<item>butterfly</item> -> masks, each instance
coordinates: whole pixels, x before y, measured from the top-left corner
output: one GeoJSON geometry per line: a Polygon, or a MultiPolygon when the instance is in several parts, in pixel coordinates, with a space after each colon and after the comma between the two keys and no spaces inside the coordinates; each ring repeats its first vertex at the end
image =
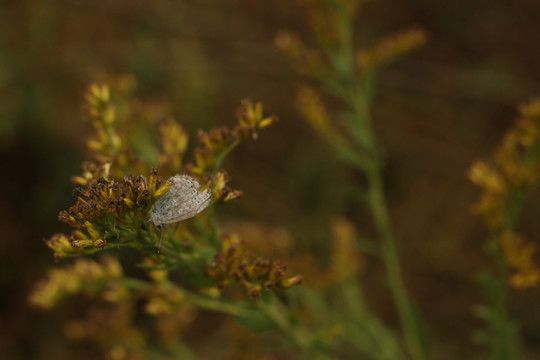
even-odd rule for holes
{"type": "Polygon", "coordinates": [[[151,210],[151,220],[158,230],[162,230],[164,224],[175,223],[192,217],[198,214],[211,204],[212,198],[211,190],[208,188],[200,192],[200,184],[196,179],[188,175],[175,175],[167,181],[171,186],[168,192],[163,196],[157,200],[151,210]]]}

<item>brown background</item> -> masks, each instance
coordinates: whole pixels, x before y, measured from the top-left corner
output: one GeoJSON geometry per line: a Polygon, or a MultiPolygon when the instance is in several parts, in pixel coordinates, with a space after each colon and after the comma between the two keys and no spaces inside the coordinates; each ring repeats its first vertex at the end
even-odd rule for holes
{"type": "MultiPolygon", "coordinates": [[[[76,306],[46,313],[28,308],[26,301],[29,290],[54,262],[42,239],[66,228],[56,220],[57,213],[72,204],[70,177],[79,171],[90,126],[82,110],[82,95],[87,85],[104,74],[133,74],[138,81],[137,96],[149,100],[168,100],[172,113],[194,134],[197,129],[234,123],[235,106],[245,97],[263,101],[267,112],[278,114],[282,122],[232,154],[225,165],[236,187],[245,190],[244,199],[221,210],[222,219],[231,223],[253,222],[270,227],[284,226],[293,236],[297,248],[321,255],[328,247],[329,222],[341,215],[353,220],[361,233],[371,233],[369,215],[349,198],[351,189],[360,176],[339,164],[328,149],[300,119],[291,102],[296,85],[302,81],[283,56],[272,47],[276,32],[289,28],[309,39],[303,8],[288,1],[123,1],[93,2],[70,0],[30,1],[3,1],[0,5],[0,345],[0,353],[14,359],[60,359],[81,351],[62,336],[62,321],[77,312],[76,306]]],[[[413,25],[422,26],[430,36],[427,46],[388,68],[381,75],[373,111],[376,130],[387,151],[387,192],[408,286],[425,316],[436,354],[468,355],[470,331],[481,325],[470,309],[483,299],[473,277],[490,263],[481,249],[486,236],[479,220],[470,215],[470,206],[478,194],[465,175],[473,159],[488,157],[516,116],[516,105],[540,94],[540,3],[533,1],[375,1],[366,5],[356,24],[358,46],[371,45],[383,36],[413,25]]],[[[512,313],[521,320],[524,343],[533,355],[539,341],[538,289],[514,294],[512,313]]],[[[369,261],[364,278],[378,312],[390,323],[396,322],[387,295],[381,287],[382,273],[377,261],[369,261]]],[[[523,230],[533,242],[539,235],[537,193],[524,210],[523,230]]],[[[84,354],[92,355],[91,347],[84,354]]]]}

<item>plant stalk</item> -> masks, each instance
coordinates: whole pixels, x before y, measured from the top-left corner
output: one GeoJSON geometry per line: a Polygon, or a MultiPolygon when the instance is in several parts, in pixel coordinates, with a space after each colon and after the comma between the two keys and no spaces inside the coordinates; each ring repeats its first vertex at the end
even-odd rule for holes
{"type": "Polygon", "coordinates": [[[393,297],[404,335],[406,347],[412,359],[419,360],[424,360],[428,359],[427,351],[423,345],[418,332],[417,320],[410,300],[407,294],[402,278],[399,259],[396,244],[392,232],[387,209],[379,166],[373,166],[367,174],[369,182],[368,196],[376,227],[380,237],[381,254],[386,270],[388,283],[393,297]]]}
{"type": "Polygon", "coordinates": [[[273,323],[285,333],[295,344],[299,348],[305,353],[310,352],[312,345],[309,336],[301,328],[293,326],[285,315],[288,310],[273,296],[268,304],[262,301],[258,302],[259,308],[266,316],[271,319],[273,323]]]}

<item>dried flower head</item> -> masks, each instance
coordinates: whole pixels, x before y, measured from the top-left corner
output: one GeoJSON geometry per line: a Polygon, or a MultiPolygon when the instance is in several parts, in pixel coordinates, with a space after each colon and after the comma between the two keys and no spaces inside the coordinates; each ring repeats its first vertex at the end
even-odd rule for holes
{"type": "MultiPolygon", "coordinates": [[[[148,219],[148,214],[155,201],[162,196],[170,189],[171,185],[157,175],[157,170],[153,169],[148,180],[142,175],[137,176],[129,175],[125,177],[123,181],[108,180],[104,177],[94,178],[92,174],[85,177],[86,187],[76,188],[73,193],[77,199],[76,203],[66,211],[60,212],[58,219],[77,229],[68,236],[57,234],[47,241],[47,245],[54,250],[57,259],[105,249],[111,246],[117,246],[128,239],[133,232],[128,229],[141,228],[144,223],[135,219],[148,219]]],[[[98,169],[98,167],[86,164],[89,168],[98,169]]]]}
{"type": "Polygon", "coordinates": [[[233,282],[238,283],[242,288],[246,290],[251,298],[259,298],[263,289],[270,291],[278,289],[287,289],[303,282],[303,278],[300,274],[292,277],[285,277],[287,266],[281,262],[276,260],[267,260],[260,258],[253,259],[253,255],[245,249],[245,245],[236,235],[224,235],[222,238],[222,247],[221,251],[215,254],[212,266],[206,268],[206,275],[209,277],[218,281],[218,288],[223,289],[233,282]]]}

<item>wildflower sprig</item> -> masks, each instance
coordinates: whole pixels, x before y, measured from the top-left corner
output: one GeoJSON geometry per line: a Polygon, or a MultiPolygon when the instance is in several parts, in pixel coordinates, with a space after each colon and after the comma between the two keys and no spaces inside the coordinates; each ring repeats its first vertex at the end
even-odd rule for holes
{"type": "MultiPolygon", "coordinates": [[[[91,85],[86,95],[87,107],[97,134],[88,142],[91,161],[84,162],[82,175],[73,177],[72,181],[79,186],[74,192],[77,204],[59,214],[59,219],[76,229],[70,235],[58,234],[46,241],[53,250],[57,259],[91,253],[96,251],[125,246],[129,246],[140,250],[155,242],[159,236],[148,222],[150,210],[155,202],[169,190],[170,186],[153,168],[148,178],[143,175],[130,175],[148,167],[129,145],[128,133],[136,131],[127,126],[121,134],[116,128],[119,124],[112,101],[109,87],[105,85],[91,85]]],[[[204,188],[211,187],[213,203],[223,203],[239,198],[243,193],[239,190],[233,190],[227,184],[230,178],[221,167],[223,160],[229,152],[246,139],[256,139],[260,130],[277,122],[276,116],[263,117],[262,104],[244,100],[237,112],[238,123],[231,130],[225,127],[211,130],[207,133],[200,130],[198,136],[198,146],[194,151],[194,161],[181,168],[188,142],[187,133],[182,126],[170,118],[166,119],[159,129],[161,140],[155,144],[159,154],[158,161],[163,173],[171,175],[184,172],[198,178],[204,188]]],[[[176,248],[166,245],[164,251],[179,252],[176,248]]],[[[121,122],[129,124],[126,118],[121,122]]]]}
{"type": "Polygon", "coordinates": [[[128,171],[129,168],[133,166],[136,160],[131,150],[128,146],[126,139],[119,134],[115,126],[118,121],[115,108],[112,102],[111,97],[110,88],[106,85],[92,84],[86,95],[87,109],[96,133],[87,143],[92,159],[98,166],[108,163],[112,164],[113,177],[121,177],[122,172],[128,171]]]}
{"type": "Polygon", "coordinates": [[[98,298],[106,302],[119,304],[129,302],[134,304],[141,299],[145,304],[145,310],[148,314],[157,315],[170,315],[182,309],[188,309],[194,307],[212,310],[234,315],[247,317],[253,315],[253,310],[219,300],[204,297],[184,289],[168,279],[168,271],[151,260],[146,260],[147,265],[152,263],[162,269],[148,271],[148,279],[142,279],[125,276],[121,263],[112,256],[105,256],[99,261],[84,259],[78,259],[71,265],[62,269],[53,269],[49,271],[47,278],[37,284],[30,298],[30,302],[35,306],[46,309],[56,306],[71,296],[80,294],[92,298],[98,298]]]}
{"type": "MultiPolygon", "coordinates": [[[[298,90],[295,104],[300,113],[321,138],[332,147],[338,157],[345,163],[363,174],[367,181],[367,187],[358,190],[362,193],[363,204],[368,203],[379,235],[379,254],[385,266],[389,288],[392,294],[401,325],[404,342],[409,356],[414,359],[429,359],[429,354],[424,335],[420,330],[419,321],[402,279],[398,254],[386,204],[383,183],[384,160],[382,149],[373,130],[370,107],[374,94],[376,76],[379,70],[425,43],[426,36],[423,30],[417,28],[400,32],[374,45],[355,49],[354,32],[354,21],[362,5],[363,1],[335,0],[305,0],[314,46],[305,45],[297,35],[289,32],[282,32],[276,38],[276,46],[289,57],[300,72],[314,80],[321,86],[317,89],[313,86],[304,85],[298,90]],[[325,104],[324,97],[330,97],[344,105],[342,111],[330,110],[325,104]]],[[[364,302],[357,285],[349,281],[343,289],[356,298],[353,302],[364,302]]],[[[353,343],[365,343],[358,337],[353,343]]],[[[375,353],[374,357],[384,357],[383,353],[375,353]]],[[[362,351],[372,351],[365,347],[362,351]]]]}
{"type": "Polygon", "coordinates": [[[536,183],[540,177],[540,99],[535,99],[519,107],[520,116],[515,125],[505,135],[501,145],[496,149],[492,162],[478,161],[473,164],[469,173],[470,179],[481,188],[482,192],[479,199],[473,207],[473,211],[482,217],[493,238],[491,243],[504,257],[511,271],[510,282],[514,287],[521,288],[536,286],[540,280],[540,270],[533,259],[537,246],[526,241],[523,236],[518,233],[516,227],[520,211],[526,198],[526,194],[536,183]]]}
{"type": "Polygon", "coordinates": [[[540,269],[535,261],[536,244],[528,241],[518,228],[518,220],[528,194],[537,183],[540,176],[540,99],[534,99],[519,106],[519,117],[513,126],[505,134],[501,144],[495,151],[491,161],[479,160],[474,163],[469,172],[469,179],[481,189],[480,197],[473,207],[473,212],[482,218],[489,233],[489,239],[486,243],[486,247],[493,260],[495,270],[482,272],[478,279],[486,295],[487,305],[476,306],[476,314],[487,322],[486,330],[478,330],[476,338],[488,348],[491,358],[503,358],[512,359],[521,357],[519,335],[517,326],[509,313],[510,298],[508,285],[521,290],[537,286],[540,280],[540,269]]]}
{"type": "Polygon", "coordinates": [[[239,198],[243,193],[239,190],[234,190],[227,186],[227,183],[230,179],[226,172],[221,167],[224,158],[237,146],[243,141],[250,139],[257,139],[259,131],[272,125],[278,121],[276,116],[272,115],[267,117],[263,116],[263,107],[261,102],[253,104],[250,100],[243,100],[240,107],[236,110],[237,124],[231,129],[224,127],[213,129],[209,132],[199,131],[197,136],[198,140],[198,145],[194,150],[194,161],[186,165],[185,170],[188,174],[201,178],[206,185],[212,187],[212,191],[214,202],[227,202],[239,198]]]}
{"type": "MultiPolygon", "coordinates": [[[[188,143],[188,135],[182,126],[170,118],[166,118],[156,132],[160,137],[147,155],[130,147],[129,133],[140,131],[141,121],[129,121],[130,111],[122,111],[122,132],[109,88],[104,85],[92,85],[86,96],[88,110],[96,133],[88,143],[90,160],[83,163],[81,175],[71,178],[78,187],[73,192],[75,204],[59,214],[59,219],[74,229],[70,234],[55,234],[45,242],[52,249],[57,260],[109,250],[130,247],[142,254],[145,260],[137,266],[147,273],[147,279],[126,276],[118,260],[112,257],[103,257],[102,261],[76,259],[68,268],[52,270],[46,279],[37,285],[30,299],[35,306],[50,308],[69,296],[80,294],[118,304],[144,301],[146,313],[158,316],[172,315],[189,308],[207,309],[246,318],[261,318],[262,309],[271,313],[276,322],[282,323],[284,315],[267,305],[259,307],[252,304],[237,305],[229,302],[218,292],[233,281],[238,282],[254,300],[264,291],[279,291],[287,289],[302,282],[301,275],[290,277],[286,275],[286,265],[278,260],[254,259],[236,236],[220,236],[211,208],[216,204],[229,202],[240,197],[242,192],[228,187],[229,177],[221,167],[224,159],[238,144],[248,139],[257,139],[259,131],[277,122],[276,116],[263,117],[262,104],[243,101],[237,113],[237,124],[230,129],[224,127],[207,132],[199,131],[198,145],[194,150],[194,161],[184,166],[184,158],[188,143]],[[198,184],[200,193],[211,194],[205,206],[210,205],[210,210],[180,223],[171,224],[162,232],[163,224],[153,224],[156,203],[182,180],[188,178],[190,184],[198,184]],[[179,268],[186,270],[184,274],[194,285],[190,291],[172,280],[169,273],[179,268]],[[142,160],[149,158],[148,154],[158,154],[159,171],[142,160]],[[190,177],[174,176],[186,172],[190,177]],[[166,181],[162,174],[173,177],[166,181]]],[[[128,99],[123,99],[124,103],[117,105],[125,110],[131,107],[128,99]]],[[[141,111],[141,103],[135,107],[141,111]]],[[[287,330],[296,333],[290,326],[287,330]]]]}
{"type": "Polygon", "coordinates": [[[194,151],[194,157],[195,161],[186,165],[186,171],[191,174],[197,176],[202,176],[205,174],[214,174],[219,170],[224,159],[227,154],[243,141],[247,139],[257,139],[259,130],[269,127],[277,122],[277,117],[273,115],[266,117],[263,116],[263,108],[262,103],[253,104],[250,100],[244,100],[236,112],[237,124],[231,129],[224,127],[212,130],[208,133],[200,130],[198,134],[198,146],[194,151]]]}

